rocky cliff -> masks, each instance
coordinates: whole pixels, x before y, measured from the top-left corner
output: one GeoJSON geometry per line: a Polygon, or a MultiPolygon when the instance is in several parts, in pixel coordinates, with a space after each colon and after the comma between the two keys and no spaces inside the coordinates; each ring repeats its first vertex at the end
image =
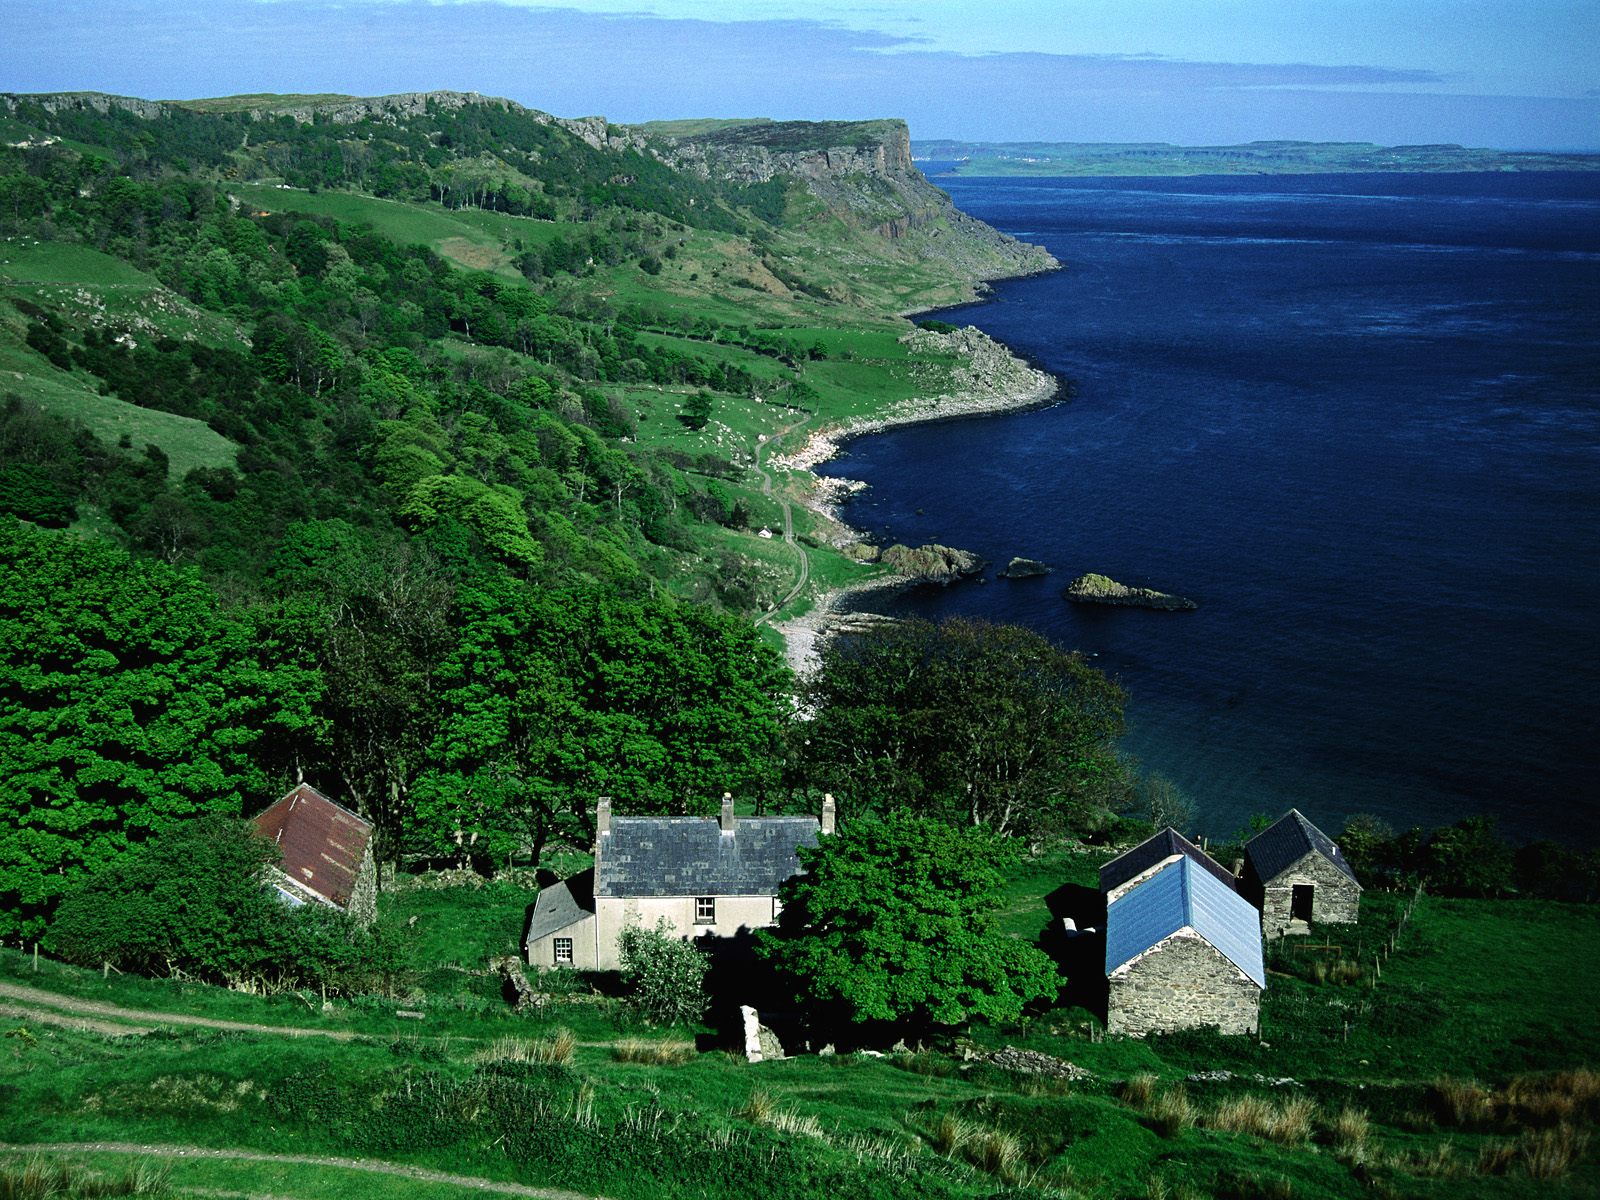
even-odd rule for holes
{"type": "Polygon", "coordinates": [[[895,242],[907,242],[905,249],[921,257],[944,261],[973,280],[1039,272],[1060,266],[1044,249],[1021,242],[957,210],[948,195],[927,181],[912,159],[909,129],[901,119],[865,122],[754,122],[730,125],[683,137],[651,136],[652,151],[676,167],[700,177],[755,184],[786,175],[801,182],[828,212],[895,242]]]}

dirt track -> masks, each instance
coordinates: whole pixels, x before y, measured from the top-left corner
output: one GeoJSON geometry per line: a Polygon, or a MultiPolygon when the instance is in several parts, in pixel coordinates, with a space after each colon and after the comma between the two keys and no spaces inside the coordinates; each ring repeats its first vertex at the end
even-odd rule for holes
{"type": "Polygon", "coordinates": [[[0,1153],[90,1154],[95,1153],[133,1154],[159,1158],[184,1158],[315,1166],[380,1174],[538,1200],[605,1200],[595,1195],[460,1175],[390,1162],[327,1156],[277,1154],[251,1151],[176,1145],[100,1142],[85,1143],[0,1144],[0,1153]]]}
{"type": "Polygon", "coordinates": [[[175,1013],[129,1009],[110,1004],[86,1000],[12,983],[0,982],[0,1014],[34,1020],[41,1023],[115,1034],[139,1034],[161,1025],[185,1026],[296,1037],[323,1037],[346,1041],[362,1035],[350,1031],[292,1027],[240,1022],[175,1013]]]}

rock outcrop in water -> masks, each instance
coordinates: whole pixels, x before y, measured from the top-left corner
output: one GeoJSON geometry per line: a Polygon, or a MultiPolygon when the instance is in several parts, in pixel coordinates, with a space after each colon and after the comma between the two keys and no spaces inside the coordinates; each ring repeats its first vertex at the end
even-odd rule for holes
{"type": "Polygon", "coordinates": [[[1195,610],[1199,605],[1186,598],[1145,588],[1129,587],[1100,574],[1088,573],[1075,578],[1063,591],[1064,598],[1075,602],[1122,606],[1130,606],[1169,611],[1195,610]]]}
{"type": "Polygon", "coordinates": [[[1049,573],[1051,568],[1045,564],[1036,560],[1020,557],[1013,557],[1008,564],[1000,573],[1001,577],[1009,579],[1021,579],[1042,576],[1049,573]]]}
{"type": "Polygon", "coordinates": [[[880,560],[900,574],[914,580],[941,584],[947,586],[961,578],[977,574],[987,565],[985,560],[970,552],[935,544],[914,548],[896,544],[883,550],[880,560]]]}

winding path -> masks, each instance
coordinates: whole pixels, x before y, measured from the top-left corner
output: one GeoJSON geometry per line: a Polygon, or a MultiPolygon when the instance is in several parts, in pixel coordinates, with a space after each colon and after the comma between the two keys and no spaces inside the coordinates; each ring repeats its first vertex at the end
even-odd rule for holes
{"type": "Polygon", "coordinates": [[[799,568],[797,579],[786,595],[773,607],[755,618],[756,626],[766,624],[798,597],[809,581],[810,570],[809,555],[795,537],[792,504],[785,496],[775,493],[773,477],[762,464],[763,454],[788,434],[807,423],[807,418],[785,427],[757,446],[753,459],[754,469],[762,478],[762,495],[778,500],[783,514],[783,539],[798,554],[799,568]]]}
{"type": "Polygon", "coordinates": [[[183,1158],[312,1166],[365,1172],[540,1200],[605,1200],[597,1195],[455,1174],[385,1161],[326,1156],[283,1154],[182,1145],[103,1142],[61,1142],[20,1144],[0,1143],[0,1152],[82,1154],[103,1153],[130,1154],[161,1158],[183,1158]]]}
{"type": "Polygon", "coordinates": [[[343,1042],[370,1035],[354,1031],[260,1024],[167,1012],[130,1009],[111,1004],[72,997],[41,989],[0,981],[0,1015],[34,1020],[40,1023],[103,1032],[133,1035],[147,1032],[159,1025],[189,1026],[239,1032],[265,1033],[291,1037],[325,1037],[343,1042]]]}

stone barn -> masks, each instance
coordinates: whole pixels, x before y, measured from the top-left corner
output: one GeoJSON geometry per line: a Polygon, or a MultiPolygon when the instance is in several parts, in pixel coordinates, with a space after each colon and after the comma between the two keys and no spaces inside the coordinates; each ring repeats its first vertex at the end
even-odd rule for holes
{"type": "Polygon", "coordinates": [[[1172,827],[1168,826],[1150,838],[1102,866],[1099,872],[1099,887],[1108,905],[1161,869],[1187,857],[1231,890],[1237,890],[1236,880],[1229,871],[1172,827]]]}
{"type": "Polygon", "coordinates": [[[1212,1026],[1227,1034],[1249,1034],[1258,1031],[1260,995],[1266,984],[1259,916],[1249,903],[1192,858],[1184,856],[1129,889],[1108,907],[1106,929],[1107,1031],[1141,1037],[1148,1033],[1212,1026]]]}
{"type": "Polygon", "coordinates": [[[1263,933],[1268,939],[1306,931],[1312,922],[1351,923],[1358,921],[1361,886],[1349,864],[1336,844],[1297,810],[1293,810],[1247,843],[1241,891],[1260,908],[1263,933]]]}
{"type": "Polygon", "coordinates": [[[372,853],[373,825],[337,803],[303,782],[253,819],[258,832],[276,843],[282,856],[279,866],[269,869],[269,881],[288,905],[319,904],[343,911],[363,924],[370,924],[376,914],[376,873],[372,853]]]}
{"type": "Polygon", "coordinates": [[[595,868],[540,891],[523,946],[529,965],[615,971],[620,965],[616,939],[628,924],[653,929],[664,916],[674,932],[687,939],[708,935],[726,937],[775,924],[779,909],[778,886],[800,871],[797,849],[816,845],[819,833],[834,832],[834,803],[826,797],[822,817],[735,817],[731,800],[725,797],[720,818],[672,817],[612,817],[609,799],[601,798],[596,809],[595,868]]]}

